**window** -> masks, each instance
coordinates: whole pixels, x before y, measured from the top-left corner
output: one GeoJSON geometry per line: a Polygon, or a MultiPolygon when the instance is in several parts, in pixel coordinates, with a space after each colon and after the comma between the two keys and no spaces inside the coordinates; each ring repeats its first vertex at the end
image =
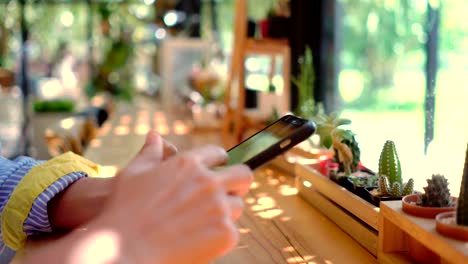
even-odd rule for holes
{"type": "Polygon", "coordinates": [[[463,107],[463,103],[468,94],[467,82],[468,64],[467,60],[468,28],[463,21],[463,10],[467,10],[468,3],[462,0],[438,1],[408,1],[400,0],[364,1],[338,0],[339,48],[339,59],[338,89],[342,103],[342,116],[352,119],[351,129],[357,133],[357,139],[360,144],[363,163],[373,169],[377,169],[381,147],[387,139],[394,140],[401,160],[404,179],[414,178],[419,189],[426,185],[425,179],[433,173],[443,173],[449,180],[452,192],[458,194],[468,136],[468,110],[463,107]],[[436,75],[432,77],[428,63],[436,69],[436,75]],[[435,91],[431,92],[431,84],[426,81],[427,77],[434,85],[435,91]],[[434,97],[434,106],[429,102],[434,97]]]}

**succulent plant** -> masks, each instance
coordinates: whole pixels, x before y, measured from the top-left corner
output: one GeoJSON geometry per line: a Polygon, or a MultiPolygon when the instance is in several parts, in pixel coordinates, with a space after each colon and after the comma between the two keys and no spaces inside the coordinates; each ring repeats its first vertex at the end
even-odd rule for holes
{"type": "Polygon", "coordinates": [[[460,191],[458,199],[456,218],[457,224],[460,225],[468,226],[468,145],[466,151],[464,167],[461,185],[460,187],[460,191]]]}
{"type": "Polygon", "coordinates": [[[409,179],[409,181],[405,184],[403,184],[402,179],[402,175],[400,162],[398,156],[394,142],[388,139],[385,143],[380,156],[379,163],[379,191],[380,195],[385,196],[402,196],[407,195],[413,193],[413,189],[414,183],[413,179],[409,179]]]}
{"type": "Polygon", "coordinates": [[[351,120],[339,117],[336,113],[332,113],[328,114],[322,113],[317,116],[314,120],[317,126],[317,133],[320,137],[320,145],[328,149],[332,146],[333,141],[333,137],[335,134],[343,138],[349,137],[352,133],[351,131],[338,128],[341,126],[350,124],[351,120]]]}
{"type": "MultiPolygon", "coordinates": [[[[335,132],[334,140],[339,140],[341,144],[346,145],[350,151],[352,156],[351,162],[349,165],[344,163],[348,163],[340,159],[340,155],[336,155],[335,156],[335,160],[339,165],[339,171],[344,171],[349,170],[349,174],[358,171],[358,167],[360,160],[360,149],[358,143],[355,138],[354,134],[350,130],[346,130],[346,133],[339,133],[340,131],[335,132]],[[344,167],[349,166],[349,169],[344,167]]],[[[334,151],[338,154],[338,150],[335,146],[336,146],[335,141],[333,145],[334,147],[334,151]]]]}
{"type": "Polygon", "coordinates": [[[423,188],[425,193],[421,195],[421,205],[427,207],[448,207],[452,206],[452,203],[450,191],[448,187],[448,181],[443,175],[437,174],[433,174],[431,179],[427,179],[427,186],[423,188]]]}

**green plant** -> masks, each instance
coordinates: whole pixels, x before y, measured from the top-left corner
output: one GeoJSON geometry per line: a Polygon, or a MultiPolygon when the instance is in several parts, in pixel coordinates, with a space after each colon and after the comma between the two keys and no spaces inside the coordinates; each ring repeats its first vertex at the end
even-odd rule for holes
{"type": "Polygon", "coordinates": [[[340,126],[351,124],[351,120],[339,117],[336,113],[331,113],[328,115],[324,113],[320,113],[314,120],[317,126],[317,133],[320,137],[320,146],[328,149],[332,146],[333,142],[333,136],[335,135],[343,139],[349,139],[354,134],[349,130],[341,129],[340,126]]]}
{"type": "Polygon", "coordinates": [[[349,178],[355,186],[360,187],[372,187],[377,185],[379,178],[377,175],[370,175],[366,177],[361,177],[349,176],[349,178]]]}
{"type": "Polygon", "coordinates": [[[468,145],[466,151],[464,167],[461,185],[460,187],[460,191],[458,199],[456,217],[457,224],[460,225],[468,226],[468,145]]]}
{"type": "MultiPolygon", "coordinates": [[[[349,173],[352,173],[358,171],[358,167],[360,160],[360,149],[357,141],[356,140],[353,132],[349,130],[335,130],[335,136],[333,140],[339,140],[343,144],[347,146],[351,153],[352,159],[347,170],[347,162],[343,162],[340,157],[344,155],[338,155],[338,154],[334,156],[335,161],[340,165],[338,171],[344,171],[346,172],[349,168],[349,173]]],[[[338,153],[340,150],[335,147],[334,148],[335,153],[338,153]]],[[[335,146],[337,144],[332,144],[335,146]]]]}
{"type": "Polygon", "coordinates": [[[296,114],[303,117],[308,118],[312,117],[316,115],[320,108],[319,104],[316,104],[314,97],[314,91],[315,73],[313,63],[312,50],[308,47],[306,47],[304,55],[299,58],[300,71],[297,78],[292,75],[291,81],[297,86],[298,90],[298,105],[296,110],[296,114]]]}
{"type": "Polygon", "coordinates": [[[46,100],[38,101],[34,102],[33,106],[33,110],[36,112],[72,112],[74,109],[75,105],[74,101],[73,101],[69,99],[58,99],[56,100],[46,100]]]}
{"type": "Polygon", "coordinates": [[[384,196],[400,196],[407,195],[413,193],[414,182],[412,178],[405,184],[403,184],[402,179],[402,175],[401,166],[396,149],[394,142],[388,139],[385,143],[380,156],[379,163],[379,193],[384,196]]]}
{"type": "Polygon", "coordinates": [[[448,181],[443,175],[437,174],[433,174],[431,179],[427,179],[427,186],[423,188],[425,193],[421,195],[421,206],[430,207],[448,207],[452,206],[452,203],[450,191],[448,187],[448,181]]]}

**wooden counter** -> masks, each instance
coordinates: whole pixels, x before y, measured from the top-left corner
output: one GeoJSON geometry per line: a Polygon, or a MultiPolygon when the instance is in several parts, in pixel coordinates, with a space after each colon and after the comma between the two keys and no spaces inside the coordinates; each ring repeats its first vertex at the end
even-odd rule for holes
{"type": "MultiPolygon", "coordinates": [[[[289,173],[280,171],[267,166],[255,172],[255,181],[245,198],[246,208],[243,215],[238,221],[238,225],[241,236],[238,246],[232,251],[214,263],[360,263],[376,263],[375,257],[357,243],[327,218],[308,204],[297,195],[297,191],[294,186],[294,179],[289,173]]],[[[140,99],[132,105],[120,105],[115,113],[102,129],[98,138],[93,141],[85,153],[85,157],[95,162],[105,166],[110,174],[125,166],[138,151],[143,143],[146,133],[150,129],[160,132],[163,136],[173,142],[182,150],[208,143],[220,143],[220,132],[193,132],[187,122],[173,114],[168,114],[158,110],[157,105],[148,99],[140,99]]]]}

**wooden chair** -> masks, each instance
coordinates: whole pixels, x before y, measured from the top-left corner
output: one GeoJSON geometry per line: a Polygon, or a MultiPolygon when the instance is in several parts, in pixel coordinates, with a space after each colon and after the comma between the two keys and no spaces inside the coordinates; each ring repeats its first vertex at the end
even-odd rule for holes
{"type": "Polygon", "coordinates": [[[287,40],[277,39],[256,39],[247,37],[247,0],[235,0],[234,42],[231,60],[231,65],[226,88],[225,99],[226,112],[223,124],[223,141],[228,145],[232,145],[227,142],[232,142],[233,137],[236,144],[242,140],[247,129],[258,122],[248,115],[245,108],[246,94],[244,85],[245,81],[245,60],[248,55],[257,55],[268,56],[271,60],[271,64],[269,76],[270,84],[274,75],[277,56],[282,56],[283,60],[283,67],[282,71],[284,84],[282,94],[278,96],[281,102],[276,107],[280,114],[289,111],[290,107],[290,48],[287,40]]]}

